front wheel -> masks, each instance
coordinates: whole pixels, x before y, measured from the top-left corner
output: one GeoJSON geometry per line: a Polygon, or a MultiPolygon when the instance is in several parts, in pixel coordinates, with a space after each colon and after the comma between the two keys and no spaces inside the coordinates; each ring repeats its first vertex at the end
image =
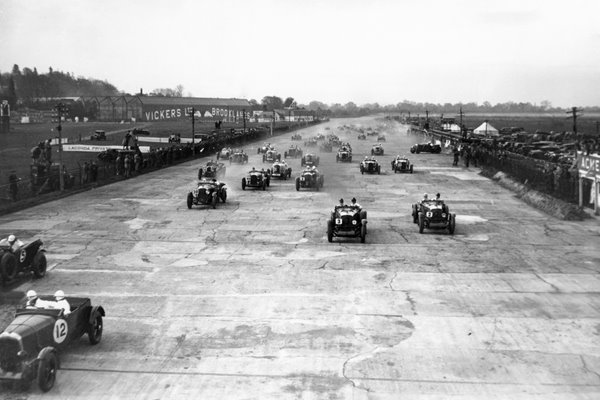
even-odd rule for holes
{"type": "Polygon", "coordinates": [[[410,168],[410,172],[412,175],[413,171],[413,167],[411,164],[410,168]]]}
{"type": "Polygon", "coordinates": [[[192,207],[193,201],[193,197],[192,193],[188,193],[187,200],[187,205],[188,209],[191,209],[192,207]]]}
{"type": "Polygon", "coordinates": [[[223,191],[221,195],[221,199],[224,204],[226,201],[227,196],[227,192],[225,191],[223,191]]]}
{"type": "Polygon", "coordinates": [[[450,214],[450,219],[448,228],[450,234],[454,234],[455,230],[455,216],[454,214],[450,214]]]}
{"type": "Polygon", "coordinates": [[[331,243],[333,239],[333,222],[332,220],[328,220],[327,229],[327,234],[328,242],[330,242],[331,243]]]}
{"type": "Polygon", "coordinates": [[[366,226],[364,223],[361,228],[361,243],[365,243],[366,239],[366,226]]]}
{"type": "Polygon", "coordinates": [[[245,178],[242,178],[242,190],[245,190],[247,183],[245,178]]]}
{"type": "Polygon", "coordinates": [[[300,187],[300,178],[297,178],[296,181],[296,190],[299,191],[300,187]]]}
{"type": "Polygon", "coordinates": [[[418,218],[419,229],[419,233],[422,234],[424,230],[424,218],[423,213],[419,213],[418,218]]]}
{"type": "Polygon", "coordinates": [[[43,251],[38,251],[34,257],[32,263],[32,269],[35,277],[39,279],[45,276],[47,267],[47,260],[45,255],[43,251]]]}
{"type": "Polygon", "coordinates": [[[216,209],[216,205],[218,200],[218,197],[216,193],[215,192],[212,196],[211,204],[213,209],[216,209]]]}
{"type": "Polygon", "coordinates": [[[38,385],[41,391],[48,392],[54,385],[56,379],[56,375],[58,368],[58,360],[57,356],[55,352],[52,348],[46,347],[40,352],[39,359],[38,369],[37,380],[38,385]]]}

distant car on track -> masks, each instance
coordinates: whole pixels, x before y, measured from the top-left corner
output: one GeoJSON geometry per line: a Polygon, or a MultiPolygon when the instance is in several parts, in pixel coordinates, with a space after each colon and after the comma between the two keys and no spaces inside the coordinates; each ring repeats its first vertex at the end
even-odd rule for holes
{"type": "Polygon", "coordinates": [[[302,188],[310,189],[314,189],[318,192],[324,185],[324,175],[320,174],[316,167],[307,167],[302,171],[301,176],[296,177],[296,190],[298,191],[302,188]]]}
{"type": "Polygon", "coordinates": [[[367,173],[372,174],[376,173],[379,174],[381,173],[381,167],[380,165],[375,158],[371,156],[372,157],[366,157],[362,162],[361,160],[360,168],[361,174],[367,173]]]}
{"type": "Polygon", "coordinates": [[[188,193],[187,198],[187,205],[188,209],[191,209],[193,205],[211,205],[213,210],[220,199],[225,204],[227,196],[227,190],[224,183],[211,179],[201,179],[198,183],[195,189],[188,193]]]}
{"type": "Polygon", "coordinates": [[[416,153],[418,154],[422,152],[437,153],[441,153],[441,145],[437,144],[427,143],[422,143],[420,144],[416,144],[411,147],[410,152],[412,153],[416,153]]]}
{"type": "Polygon", "coordinates": [[[450,213],[449,208],[442,200],[425,200],[419,203],[413,204],[412,211],[413,222],[419,225],[419,233],[423,233],[424,229],[448,229],[449,233],[453,234],[455,230],[456,218],[455,214],[450,213]]]}
{"type": "Polygon", "coordinates": [[[371,155],[377,155],[381,156],[384,155],[384,150],[382,145],[380,144],[382,143],[379,143],[375,145],[374,144],[371,150],[371,155]]]}
{"type": "Polygon", "coordinates": [[[291,178],[292,170],[284,160],[274,162],[270,171],[270,178],[276,178],[285,180],[291,178]]]}
{"type": "Polygon", "coordinates": [[[267,171],[261,170],[257,170],[253,168],[253,169],[248,172],[246,177],[242,178],[242,190],[244,190],[248,187],[257,188],[262,188],[262,190],[266,190],[266,187],[270,186],[270,177],[267,171]]]}
{"type": "Polygon", "coordinates": [[[391,163],[394,173],[401,172],[408,172],[413,173],[413,165],[409,160],[408,158],[404,156],[398,155],[391,163]]]}
{"type": "Polygon", "coordinates": [[[12,249],[6,238],[0,241],[0,277],[3,286],[16,279],[19,274],[32,274],[37,278],[41,278],[45,276],[47,267],[47,262],[43,242],[39,239],[27,244],[24,244],[14,251],[12,249]]]}
{"type": "Polygon", "coordinates": [[[367,212],[358,207],[350,205],[344,205],[340,206],[336,206],[327,223],[327,237],[329,242],[332,242],[334,237],[360,237],[361,243],[365,243],[367,231],[367,212]]]}
{"type": "Polygon", "coordinates": [[[212,161],[210,161],[203,167],[199,168],[198,175],[198,179],[209,178],[214,178],[219,179],[225,176],[226,172],[226,167],[224,163],[212,161]]]}

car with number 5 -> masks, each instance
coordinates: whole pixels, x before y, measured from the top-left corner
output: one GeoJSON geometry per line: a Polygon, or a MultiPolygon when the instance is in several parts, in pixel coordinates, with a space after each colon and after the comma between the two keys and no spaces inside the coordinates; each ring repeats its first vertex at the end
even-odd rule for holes
{"type": "MultiPolygon", "coordinates": [[[[17,308],[14,319],[0,335],[0,382],[14,382],[22,389],[28,389],[34,379],[42,392],[48,392],[54,385],[59,364],[59,354],[76,342],[86,333],[91,344],[96,345],[101,341],[103,330],[103,319],[105,312],[102,306],[92,306],[90,298],[66,297],[72,310],[67,315],[62,309],[46,308],[17,308]]],[[[45,301],[53,300],[54,296],[38,296],[45,301]]]]}

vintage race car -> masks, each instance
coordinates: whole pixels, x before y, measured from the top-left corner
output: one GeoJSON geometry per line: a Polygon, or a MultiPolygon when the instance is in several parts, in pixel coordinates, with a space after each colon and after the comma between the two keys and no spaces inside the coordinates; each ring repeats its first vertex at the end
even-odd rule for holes
{"type": "Polygon", "coordinates": [[[332,242],[334,237],[360,237],[361,243],[365,243],[367,231],[367,212],[355,206],[349,205],[345,205],[341,206],[336,206],[327,223],[327,237],[329,242],[332,242]]]}
{"type": "MultiPolygon", "coordinates": [[[[103,319],[105,312],[102,306],[92,306],[90,298],[66,297],[72,310],[69,314],[65,314],[62,309],[40,308],[25,308],[17,309],[14,320],[0,335],[0,381],[11,381],[17,383],[23,389],[28,389],[34,379],[42,392],[48,392],[54,385],[59,364],[59,353],[66,349],[72,344],[78,342],[83,334],[87,334],[91,344],[96,345],[101,341],[103,330],[103,319]]],[[[38,296],[43,300],[54,300],[54,296],[38,296]]]]}
{"type": "Polygon", "coordinates": [[[377,139],[377,141],[386,141],[386,139],[385,135],[379,135],[377,139]]]}
{"type": "Polygon", "coordinates": [[[437,144],[427,143],[423,143],[421,144],[416,144],[411,147],[410,152],[413,153],[427,152],[434,153],[441,153],[441,145],[437,144]]]}
{"type": "Polygon", "coordinates": [[[361,174],[367,173],[371,173],[371,174],[375,173],[380,174],[381,168],[380,164],[376,161],[376,159],[372,157],[365,157],[365,158],[362,162],[361,160],[360,168],[361,174]]]}
{"type": "Polygon", "coordinates": [[[262,159],[263,163],[267,162],[272,163],[276,161],[280,161],[281,159],[281,154],[275,150],[274,149],[270,149],[263,154],[262,159]]]}
{"type": "Polygon", "coordinates": [[[243,149],[236,149],[232,151],[232,153],[229,158],[230,164],[234,163],[237,164],[243,164],[248,162],[248,156],[244,151],[243,149]]]}
{"type": "Polygon", "coordinates": [[[332,146],[333,147],[339,147],[341,144],[342,143],[338,136],[334,134],[329,134],[327,137],[328,141],[332,146]]]}
{"type": "Polygon", "coordinates": [[[106,136],[106,132],[103,130],[97,130],[94,132],[95,133],[91,135],[90,140],[107,140],[106,136]]]}
{"type": "Polygon", "coordinates": [[[285,180],[291,177],[292,172],[292,168],[288,166],[288,164],[284,161],[277,161],[273,164],[271,170],[267,172],[269,173],[270,177],[274,178],[283,179],[285,180]]]}
{"type": "Polygon", "coordinates": [[[318,145],[318,141],[317,141],[316,137],[311,137],[313,138],[309,138],[308,141],[305,142],[305,147],[314,147],[318,145]]]}
{"type": "Polygon", "coordinates": [[[371,130],[367,129],[367,135],[370,136],[374,136],[379,135],[378,131],[374,130],[371,130]]]}
{"type": "Polygon", "coordinates": [[[371,155],[384,155],[384,150],[381,144],[379,143],[375,145],[374,144],[371,150],[371,155]]]}
{"type": "Polygon", "coordinates": [[[200,180],[204,178],[214,178],[219,179],[225,176],[226,171],[226,167],[224,163],[217,162],[213,161],[209,161],[204,167],[200,167],[198,171],[198,179],[200,180]]]}
{"type": "Polygon", "coordinates": [[[219,182],[215,179],[203,179],[198,182],[197,188],[188,193],[187,198],[187,203],[188,209],[191,209],[193,205],[211,205],[213,209],[216,208],[216,205],[219,199],[224,203],[226,202],[227,194],[227,190],[224,183],[219,182]]]}
{"type": "Polygon", "coordinates": [[[174,134],[170,134],[168,140],[169,143],[181,143],[181,135],[178,133],[174,134]]]}
{"type": "Polygon", "coordinates": [[[257,152],[257,154],[265,153],[269,150],[273,150],[274,148],[270,143],[266,143],[262,146],[258,147],[257,152]]]}
{"type": "Polygon", "coordinates": [[[408,172],[413,173],[413,166],[407,158],[403,156],[397,156],[391,163],[392,169],[393,169],[395,173],[400,172],[408,172]]]}
{"type": "Polygon", "coordinates": [[[324,142],[319,146],[319,150],[322,152],[332,152],[333,146],[331,142],[324,142]]]}
{"type": "Polygon", "coordinates": [[[325,135],[321,133],[320,133],[315,136],[317,137],[315,137],[317,141],[324,140],[325,140],[325,135]]]}
{"type": "Polygon", "coordinates": [[[257,170],[253,168],[252,170],[248,172],[246,177],[242,178],[242,189],[245,191],[246,187],[261,188],[266,191],[266,187],[270,186],[270,177],[268,172],[263,170],[257,170]]]}
{"type": "Polygon", "coordinates": [[[314,154],[310,153],[309,153],[302,157],[301,162],[301,166],[315,166],[315,167],[319,166],[319,164],[320,158],[314,154]]]}
{"type": "Polygon", "coordinates": [[[285,152],[284,153],[284,158],[293,158],[302,157],[303,151],[296,145],[291,145],[289,149],[285,152]]]}
{"type": "Polygon", "coordinates": [[[323,187],[324,183],[324,175],[320,174],[316,167],[307,167],[300,176],[296,178],[296,189],[298,192],[301,188],[314,189],[318,191],[323,187]]]}
{"type": "Polygon", "coordinates": [[[358,135],[357,139],[360,140],[366,140],[366,135],[363,133],[362,133],[358,135]]]}
{"type": "Polygon", "coordinates": [[[291,139],[295,141],[299,141],[302,140],[302,136],[300,134],[296,133],[297,134],[292,135],[291,139]]]}
{"type": "Polygon", "coordinates": [[[336,155],[336,162],[352,162],[352,151],[350,147],[348,146],[342,145],[338,150],[337,154],[336,155]]]}
{"type": "Polygon", "coordinates": [[[41,278],[45,276],[47,267],[47,262],[42,240],[38,239],[28,244],[24,244],[13,252],[6,238],[0,241],[0,277],[3,286],[14,280],[20,274],[32,274],[37,278],[41,278]]]}
{"type": "Polygon", "coordinates": [[[424,229],[448,229],[449,233],[453,234],[455,230],[455,214],[449,213],[449,208],[442,200],[427,200],[412,205],[412,212],[413,222],[419,225],[419,233],[423,233],[424,229]]]}
{"type": "Polygon", "coordinates": [[[232,150],[231,147],[223,147],[217,154],[217,159],[229,159],[230,155],[232,154],[232,150]]]}

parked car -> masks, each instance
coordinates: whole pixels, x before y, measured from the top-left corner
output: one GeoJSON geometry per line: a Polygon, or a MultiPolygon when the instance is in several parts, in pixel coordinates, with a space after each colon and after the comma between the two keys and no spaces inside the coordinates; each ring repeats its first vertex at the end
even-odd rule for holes
{"type": "Polygon", "coordinates": [[[237,164],[244,164],[248,162],[248,156],[244,151],[243,149],[234,149],[231,154],[229,158],[230,164],[234,163],[237,164]]]}
{"type": "MultiPolygon", "coordinates": [[[[11,381],[20,384],[22,389],[28,389],[32,381],[36,381],[41,391],[48,392],[54,385],[59,364],[59,354],[68,348],[72,343],[77,343],[83,334],[87,334],[91,344],[96,345],[101,341],[103,330],[103,319],[105,312],[102,306],[92,306],[90,298],[66,297],[72,311],[66,315],[62,309],[32,308],[17,308],[14,319],[0,335],[0,381],[11,381]]],[[[38,296],[43,300],[53,300],[54,296],[38,296]]]]}
{"type": "Polygon", "coordinates": [[[365,157],[365,159],[361,162],[360,167],[361,174],[368,173],[372,174],[375,173],[380,174],[381,168],[380,164],[378,163],[374,157],[365,157]]]}
{"type": "Polygon", "coordinates": [[[291,178],[292,170],[284,160],[280,160],[282,161],[278,161],[274,162],[270,171],[270,178],[276,178],[285,180],[291,178]]]}
{"type": "Polygon", "coordinates": [[[358,207],[350,205],[344,205],[340,206],[336,206],[331,214],[330,218],[327,222],[327,237],[329,242],[332,242],[334,237],[360,237],[361,243],[365,243],[367,231],[367,215],[366,211],[362,210],[358,207]]]}
{"type": "Polygon", "coordinates": [[[398,155],[391,163],[393,169],[395,173],[400,172],[408,172],[413,173],[413,166],[409,160],[404,156],[402,156],[398,155]]]}
{"type": "Polygon", "coordinates": [[[246,177],[242,178],[242,189],[244,190],[248,187],[257,188],[266,190],[266,187],[270,186],[270,177],[267,171],[261,170],[257,170],[254,168],[248,172],[246,177]]]}
{"type": "Polygon", "coordinates": [[[214,209],[220,199],[225,204],[227,196],[227,191],[224,183],[220,182],[215,179],[210,179],[206,178],[199,181],[195,189],[188,193],[187,198],[187,205],[188,209],[191,209],[193,205],[210,205],[214,209]]]}
{"type": "Polygon", "coordinates": [[[413,204],[412,211],[413,222],[419,225],[419,233],[423,233],[424,229],[448,229],[449,233],[453,234],[455,230],[455,214],[450,213],[449,208],[442,200],[425,200],[419,203],[413,204]]]}
{"type": "Polygon", "coordinates": [[[441,145],[437,144],[427,143],[423,143],[421,144],[416,144],[411,147],[410,152],[412,153],[416,153],[418,154],[422,152],[437,153],[441,153],[441,145]]]}
{"type": "Polygon", "coordinates": [[[97,130],[91,135],[90,140],[107,140],[106,136],[106,132],[103,130],[97,130]]]}
{"type": "Polygon", "coordinates": [[[47,262],[43,242],[39,239],[27,244],[24,244],[14,251],[12,249],[6,238],[0,241],[0,277],[3,286],[14,280],[20,275],[32,274],[36,278],[41,278],[45,276],[47,267],[47,262]]]}
{"type": "Polygon", "coordinates": [[[379,143],[375,145],[374,144],[371,150],[371,155],[380,155],[380,156],[384,155],[384,151],[383,146],[379,143]]]}
{"type": "Polygon", "coordinates": [[[291,145],[289,149],[285,152],[284,153],[284,157],[285,159],[289,158],[293,158],[302,157],[303,151],[296,145],[291,145]]]}
{"type": "Polygon", "coordinates": [[[313,166],[317,167],[319,166],[320,158],[314,154],[310,153],[309,153],[302,157],[301,162],[301,166],[313,166]]]}
{"type": "Polygon", "coordinates": [[[313,167],[306,167],[302,172],[300,176],[296,178],[296,189],[298,192],[301,188],[314,189],[318,191],[323,187],[324,183],[324,175],[320,174],[316,167],[312,166],[313,167]]]}
{"type": "Polygon", "coordinates": [[[204,178],[214,178],[219,179],[225,176],[226,172],[226,168],[225,164],[220,162],[216,162],[211,160],[204,167],[200,167],[198,173],[198,179],[200,180],[204,178]]]}

